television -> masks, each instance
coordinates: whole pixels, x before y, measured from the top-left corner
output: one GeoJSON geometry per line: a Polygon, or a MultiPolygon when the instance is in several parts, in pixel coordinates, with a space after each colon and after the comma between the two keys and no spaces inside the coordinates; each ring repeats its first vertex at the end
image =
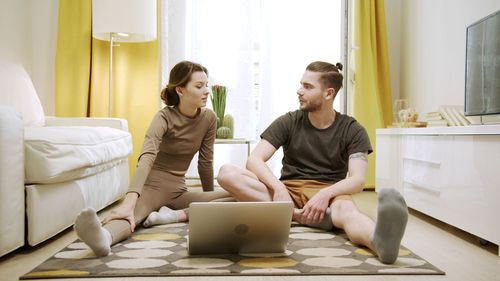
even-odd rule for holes
{"type": "Polygon", "coordinates": [[[466,28],[466,60],[465,83],[465,116],[472,116],[493,115],[500,114],[500,10],[478,21],[473,23],[466,28]]]}

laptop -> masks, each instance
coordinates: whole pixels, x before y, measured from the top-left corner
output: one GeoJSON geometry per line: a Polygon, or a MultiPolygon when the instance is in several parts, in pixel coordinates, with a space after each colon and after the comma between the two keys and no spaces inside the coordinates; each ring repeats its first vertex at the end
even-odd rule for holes
{"type": "Polygon", "coordinates": [[[213,254],[242,253],[280,253],[285,252],[287,246],[293,210],[293,202],[196,202],[189,205],[189,222],[188,251],[190,255],[213,254]]]}

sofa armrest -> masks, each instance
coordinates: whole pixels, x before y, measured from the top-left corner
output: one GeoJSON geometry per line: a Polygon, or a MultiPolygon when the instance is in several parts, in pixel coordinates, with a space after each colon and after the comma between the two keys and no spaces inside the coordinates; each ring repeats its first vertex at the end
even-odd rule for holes
{"type": "Polygon", "coordinates": [[[10,106],[0,105],[0,226],[0,256],[5,254],[23,245],[24,245],[24,219],[25,215],[24,184],[24,127],[21,112],[10,106]]]}
{"type": "Polygon", "coordinates": [[[84,117],[61,117],[45,116],[45,125],[48,126],[92,126],[109,127],[119,129],[124,131],[128,131],[128,124],[127,120],[120,118],[106,118],[92,117],[88,118],[84,117]]]}

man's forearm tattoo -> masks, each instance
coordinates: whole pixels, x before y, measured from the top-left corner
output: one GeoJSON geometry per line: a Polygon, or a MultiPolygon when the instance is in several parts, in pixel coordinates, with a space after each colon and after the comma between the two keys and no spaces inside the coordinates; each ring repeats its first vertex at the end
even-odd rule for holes
{"type": "Polygon", "coordinates": [[[349,159],[360,159],[366,162],[368,162],[367,155],[367,153],[363,152],[357,152],[359,153],[355,153],[349,156],[349,159]]]}

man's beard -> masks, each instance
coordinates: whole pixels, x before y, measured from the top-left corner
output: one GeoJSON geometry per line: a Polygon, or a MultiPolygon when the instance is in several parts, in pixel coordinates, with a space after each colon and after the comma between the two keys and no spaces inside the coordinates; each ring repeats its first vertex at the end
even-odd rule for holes
{"type": "Polygon", "coordinates": [[[312,102],[310,103],[304,104],[304,106],[299,110],[306,112],[313,112],[319,110],[321,107],[321,102],[315,102],[317,103],[312,102]]]}

